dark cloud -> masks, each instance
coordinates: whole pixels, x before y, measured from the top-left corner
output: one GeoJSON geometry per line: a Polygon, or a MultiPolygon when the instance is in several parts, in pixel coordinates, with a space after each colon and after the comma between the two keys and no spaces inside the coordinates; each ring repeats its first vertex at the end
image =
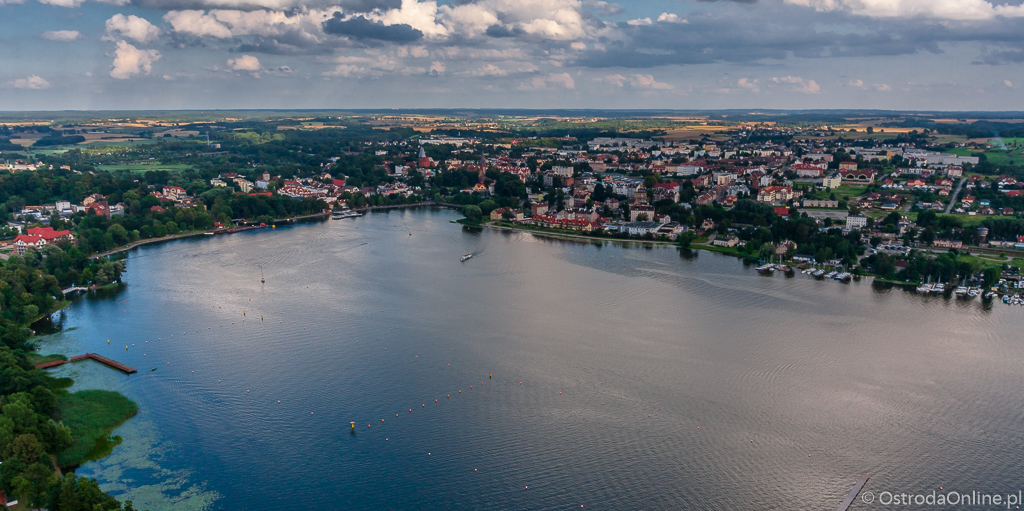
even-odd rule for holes
{"type": "Polygon", "coordinates": [[[413,42],[423,38],[423,33],[407,24],[386,25],[380,21],[370,20],[363,16],[357,16],[344,20],[341,12],[335,12],[332,18],[324,22],[322,26],[325,33],[343,36],[358,40],[368,39],[385,42],[406,43],[413,42]]]}
{"type": "Polygon", "coordinates": [[[981,56],[975,61],[973,62],[974,64],[997,65],[1018,64],[1024,62],[1024,51],[1018,50],[1013,50],[1009,51],[995,51],[987,53],[981,56]]]}
{"type": "MultiPolygon", "coordinates": [[[[719,12],[690,12],[687,24],[656,22],[652,25],[638,27],[619,22],[616,30],[626,37],[602,39],[602,48],[585,51],[575,63],[587,67],[620,67],[643,68],[671,65],[718,63],[759,63],[797,58],[825,58],[895,56],[922,53],[941,54],[945,43],[982,43],[1015,47],[1024,32],[1024,19],[999,18],[982,22],[933,22],[916,19],[891,19],[852,18],[840,12],[819,12],[801,7],[751,2],[749,8],[719,12]]],[[[982,63],[1006,63],[1021,62],[1018,52],[994,52],[981,59],[982,63]]]]}
{"type": "Polygon", "coordinates": [[[485,32],[487,36],[495,38],[500,38],[515,37],[523,34],[523,30],[517,27],[510,28],[499,24],[495,24],[488,27],[485,32]]]}

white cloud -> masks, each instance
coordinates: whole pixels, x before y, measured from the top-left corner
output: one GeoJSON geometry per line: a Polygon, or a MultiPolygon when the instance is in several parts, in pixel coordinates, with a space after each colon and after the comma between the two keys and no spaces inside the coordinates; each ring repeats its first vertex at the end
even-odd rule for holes
{"type": "Polygon", "coordinates": [[[658,22],[671,23],[687,24],[689,20],[680,17],[673,13],[667,13],[667,12],[659,15],[657,19],[658,22]]]}
{"type": "Polygon", "coordinates": [[[820,86],[813,80],[806,80],[800,77],[787,76],[783,77],[773,77],[772,80],[774,83],[793,84],[793,91],[808,94],[815,94],[820,92],[820,86]]]}
{"type": "Polygon", "coordinates": [[[29,89],[36,90],[47,89],[51,86],[48,81],[37,75],[29,75],[31,76],[10,81],[5,84],[9,87],[20,89],[29,89]]]}
{"type": "Polygon", "coordinates": [[[141,50],[127,42],[122,40],[117,42],[117,46],[111,68],[110,76],[116,79],[128,79],[136,75],[144,74],[147,75],[152,71],[152,65],[162,57],[157,50],[147,49],[141,50]]]}
{"type": "Polygon", "coordinates": [[[760,93],[759,79],[750,80],[744,77],[745,78],[740,78],[737,82],[738,86],[753,91],[751,92],[760,93]]]}
{"type": "Polygon", "coordinates": [[[61,7],[73,8],[78,6],[82,4],[83,0],[38,0],[39,3],[61,7]]]}
{"type": "Polygon", "coordinates": [[[213,14],[207,14],[201,10],[184,10],[182,11],[171,11],[164,15],[163,19],[169,23],[175,32],[201,37],[226,38],[232,37],[232,31],[225,25],[219,22],[213,14]]]}
{"type": "Polygon", "coordinates": [[[130,39],[142,43],[147,43],[157,39],[161,31],[146,19],[133,15],[126,16],[122,14],[116,14],[105,22],[106,31],[103,40],[115,41],[121,39],[130,39]]]}
{"type": "Polygon", "coordinates": [[[461,76],[482,77],[509,76],[509,74],[520,73],[531,73],[540,70],[537,66],[529,62],[502,62],[500,66],[489,63],[473,70],[456,73],[461,76]]]}
{"type": "Polygon", "coordinates": [[[435,61],[431,63],[429,70],[431,73],[442,74],[446,71],[446,67],[444,63],[439,61],[435,61]]]}
{"type": "Polygon", "coordinates": [[[571,76],[567,73],[550,73],[545,76],[537,76],[521,83],[517,88],[520,90],[537,90],[546,89],[555,86],[567,89],[575,89],[575,82],[571,76]]]}
{"type": "Polygon", "coordinates": [[[653,24],[652,20],[648,17],[643,18],[628,20],[626,24],[633,26],[645,26],[653,24]]]}
{"type": "Polygon", "coordinates": [[[883,83],[875,83],[877,84],[873,84],[873,86],[877,91],[884,92],[888,92],[892,90],[891,86],[887,84],[883,83]]]}
{"type": "Polygon", "coordinates": [[[657,81],[651,74],[639,74],[639,73],[628,77],[621,74],[610,74],[596,80],[598,81],[608,83],[617,87],[621,88],[628,84],[633,88],[637,89],[654,90],[669,90],[673,88],[670,84],[657,81]]]}
{"type": "Polygon", "coordinates": [[[864,88],[864,84],[863,80],[859,79],[853,79],[855,80],[850,80],[848,83],[849,86],[859,88],[864,88]]]}
{"type": "Polygon", "coordinates": [[[1003,84],[1007,87],[1010,88],[1014,87],[1013,86],[1012,82],[1009,80],[1004,80],[1003,84]]]}
{"type": "Polygon", "coordinates": [[[438,9],[436,1],[431,0],[421,2],[417,0],[402,0],[401,7],[397,9],[392,9],[382,13],[374,12],[368,14],[366,18],[379,20],[386,25],[401,24],[408,24],[413,28],[421,31],[428,38],[438,38],[448,35],[448,28],[441,24],[437,23],[438,9]]]}
{"type": "Polygon", "coordinates": [[[841,10],[857,15],[882,18],[907,17],[920,17],[953,20],[984,20],[999,16],[1008,17],[1024,17],[1024,5],[995,5],[987,0],[785,0],[786,3],[814,8],[819,11],[830,11],[841,10]]]}
{"type": "Polygon", "coordinates": [[[80,31],[70,30],[60,30],[58,31],[47,31],[42,33],[41,36],[45,39],[53,41],[69,42],[78,39],[81,35],[80,31]]]}
{"type": "Polygon", "coordinates": [[[244,72],[249,72],[257,75],[261,69],[261,65],[258,58],[248,55],[244,55],[236,59],[228,59],[227,63],[229,70],[244,72]]]}
{"type": "Polygon", "coordinates": [[[636,88],[652,90],[669,90],[673,88],[671,85],[666,83],[657,81],[651,74],[635,74],[630,81],[631,85],[636,88]]]}

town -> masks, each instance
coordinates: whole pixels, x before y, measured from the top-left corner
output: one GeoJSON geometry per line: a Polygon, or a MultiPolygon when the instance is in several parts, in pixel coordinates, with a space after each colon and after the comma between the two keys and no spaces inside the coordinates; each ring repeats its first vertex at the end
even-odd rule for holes
{"type": "Polygon", "coordinates": [[[461,207],[466,225],[521,229],[543,234],[668,244],[735,255],[757,263],[762,272],[802,270],[806,275],[844,280],[872,274],[879,282],[904,284],[926,293],[949,291],[963,297],[1004,295],[1004,301],[1020,303],[1017,274],[1024,252],[1024,176],[1014,160],[1024,161],[1023,139],[963,134],[971,124],[885,118],[807,122],[576,118],[440,118],[415,115],[356,115],[252,120],[229,118],[194,123],[129,119],[3,125],[0,135],[0,200],[7,217],[0,259],[51,245],[76,246],[76,253],[93,254],[141,240],[270,223],[292,216],[428,203],[461,207]]]}

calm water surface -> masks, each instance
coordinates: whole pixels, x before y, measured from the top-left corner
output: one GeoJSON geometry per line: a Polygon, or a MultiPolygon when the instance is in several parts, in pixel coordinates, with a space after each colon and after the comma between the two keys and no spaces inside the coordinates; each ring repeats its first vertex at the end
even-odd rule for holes
{"type": "MultiPolygon", "coordinates": [[[[102,353],[141,370],[130,378],[87,361],[57,370],[78,379],[76,388],[116,388],[138,402],[141,414],[114,432],[125,439],[110,457],[78,470],[141,508],[233,510],[526,509],[835,509],[860,475],[872,476],[865,491],[927,492],[941,487],[1007,493],[1022,488],[1024,444],[1021,440],[1024,343],[1020,335],[1022,309],[873,288],[868,284],[761,276],[735,259],[707,253],[688,258],[671,248],[647,249],[550,240],[523,233],[462,231],[451,211],[419,209],[139,248],[129,256],[126,288],[113,296],[82,298],[56,317],[65,331],[45,338],[43,351],[102,353]]],[[[858,502],[851,509],[883,508],[858,502]]]]}

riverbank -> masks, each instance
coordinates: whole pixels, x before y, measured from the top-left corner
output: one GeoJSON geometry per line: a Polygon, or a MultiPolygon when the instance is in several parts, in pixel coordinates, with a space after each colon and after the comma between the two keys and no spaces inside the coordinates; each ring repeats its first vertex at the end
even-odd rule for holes
{"type": "Polygon", "coordinates": [[[501,224],[492,221],[481,224],[481,227],[487,227],[499,230],[519,231],[531,233],[553,238],[572,239],[578,239],[600,241],[604,241],[627,244],[643,244],[657,246],[678,246],[679,243],[668,241],[616,238],[575,234],[554,230],[534,227],[516,226],[501,224]]]}

